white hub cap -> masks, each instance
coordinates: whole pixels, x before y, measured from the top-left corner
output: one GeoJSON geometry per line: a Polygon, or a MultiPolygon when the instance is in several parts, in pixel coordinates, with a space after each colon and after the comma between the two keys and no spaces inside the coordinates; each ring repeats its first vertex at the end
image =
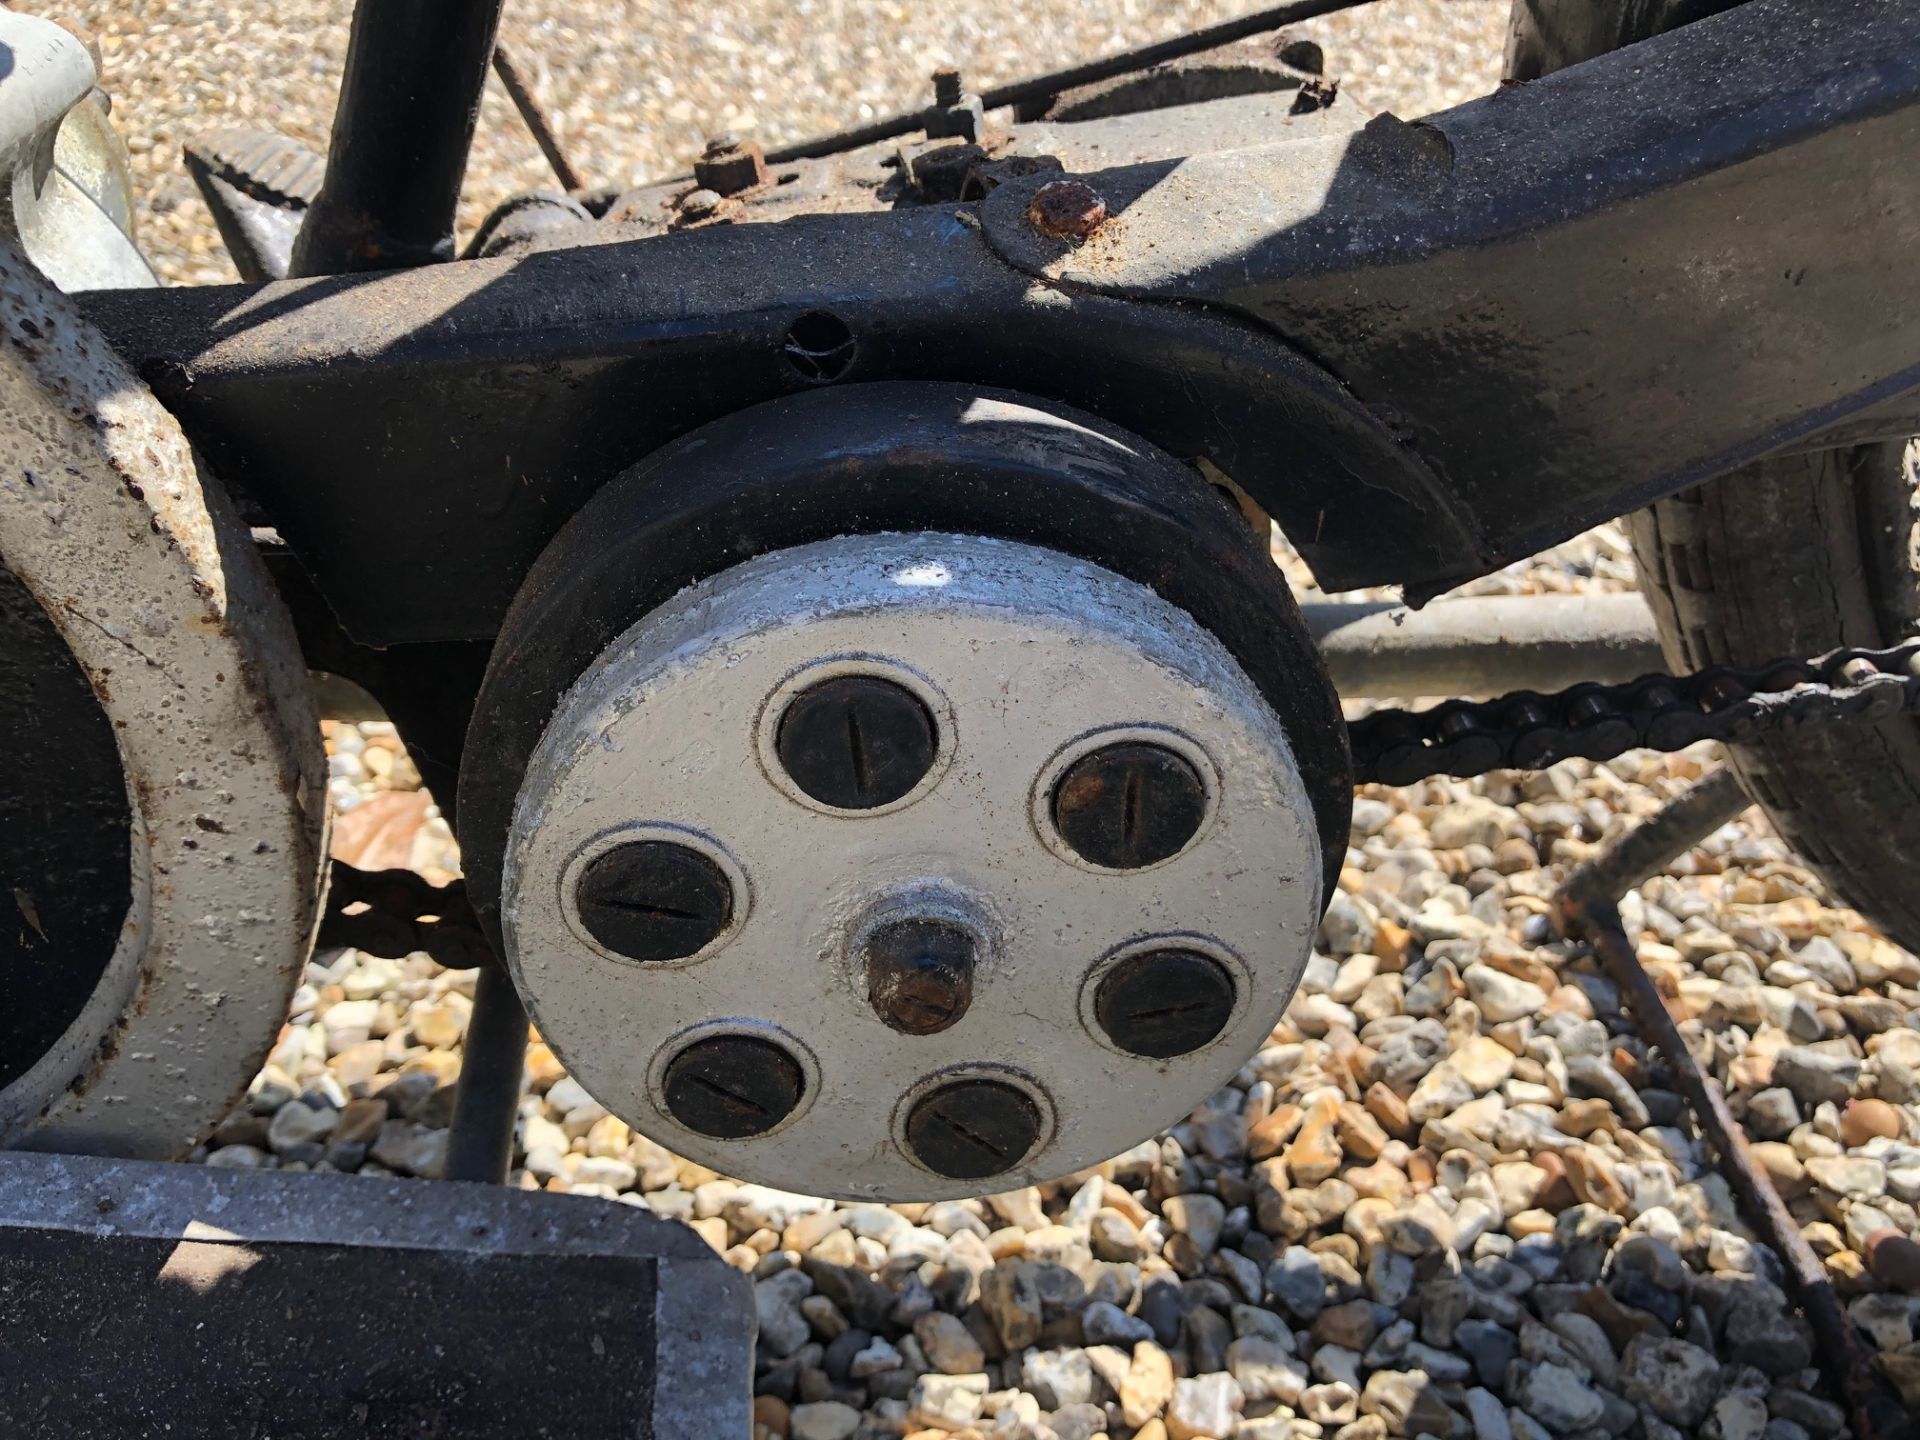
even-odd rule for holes
{"type": "Polygon", "coordinates": [[[616,639],[561,702],[527,770],[506,854],[502,923],[508,963],[544,1034],[594,1096],[658,1141],[730,1175],[843,1198],[924,1199],[1006,1189],[1099,1163],[1187,1114],[1264,1041],[1295,989],[1321,909],[1321,861],[1311,806],[1279,722],[1226,650],[1184,612],[1108,570],[1034,547],[965,535],[892,535],[836,539],[755,558],[684,592],[616,639]]]}

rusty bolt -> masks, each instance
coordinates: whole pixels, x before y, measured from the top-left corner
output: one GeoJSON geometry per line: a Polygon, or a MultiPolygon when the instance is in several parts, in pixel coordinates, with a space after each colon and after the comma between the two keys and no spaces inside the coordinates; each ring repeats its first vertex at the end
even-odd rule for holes
{"type": "Polygon", "coordinates": [[[977,946],[974,935],[961,925],[940,918],[916,916],[882,925],[866,943],[869,1000],[877,1014],[894,1030],[911,1035],[931,1035],[948,1029],[966,1013],[971,1000],[977,946]]]}
{"type": "Polygon", "coordinates": [[[702,157],[694,163],[694,173],[698,186],[722,196],[729,196],[766,184],[769,176],[762,148],[757,142],[742,141],[731,135],[720,135],[710,140],[702,157]]]}
{"type": "Polygon", "coordinates": [[[1106,202],[1089,186],[1075,179],[1048,182],[1036,191],[1028,207],[1027,216],[1029,223],[1042,235],[1053,239],[1079,241],[1088,237],[1103,224],[1107,217],[1106,202]]]}
{"type": "Polygon", "coordinates": [[[945,108],[961,105],[964,92],[962,73],[957,69],[944,68],[933,72],[933,81],[936,105],[945,108]]]}

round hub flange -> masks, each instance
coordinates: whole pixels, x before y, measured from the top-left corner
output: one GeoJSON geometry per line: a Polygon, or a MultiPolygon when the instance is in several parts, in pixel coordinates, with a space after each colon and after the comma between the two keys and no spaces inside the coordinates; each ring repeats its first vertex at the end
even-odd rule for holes
{"type": "Polygon", "coordinates": [[[728,1174],[845,1198],[927,1198],[1009,1188],[1097,1163],[1178,1119],[1227,1078],[1275,1024],[1309,955],[1323,875],[1315,814],[1282,724],[1219,640],[1144,586],[1052,550],[972,535],[847,536],[762,555],[692,587],[614,639],[560,703],[526,771],[505,856],[501,924],[509,964],[545,1035],[595,1097],[659,1140],[728,1174]]]}

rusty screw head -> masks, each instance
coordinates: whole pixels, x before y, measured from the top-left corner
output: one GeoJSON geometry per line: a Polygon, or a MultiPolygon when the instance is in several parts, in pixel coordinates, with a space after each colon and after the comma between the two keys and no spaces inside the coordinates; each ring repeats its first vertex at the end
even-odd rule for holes
{"type": "Polygon", "coordinates": [[[698,1040],[679,1053],[668,1066],[664,1079],[666,1105],[677,1121],[689,1129],[715,1139],[740,1139],[762,1134],[779,1123],[800,1103],[805,1081],[799,1064],[777,1044],[750,1036],[724,1035],[698,1040]]]}
{"type": "Polygon", "coordinates": [[[1163,1059],[1190,1053],[1216,1038],[1231,1016],[1235,1001],[1234,984],[1225,967],[1205,955],[1189,950],[1169,949],[1135,954],[1121,961],[1101,981],[1094,1003],[1095,1019],[1115,1045],[1129,1053],[1150,1058],[1163,1059]]]}
{"type": "Polygon", "coordinates": [[[693,165],[696,184],[725,198],[768,183],[769,174],[762,147],[756,142],[743,141],[729,134],[710,138],[703,156],[693,165]]]}
{"type": "Polygon", "coordinates": [[[595,858],[583,871],[575,891],[577,911],[585,928],[600,944],[619,955],[644,964],[681,959],[697,953],[721,933],[731,921],[734,903],[731,885],[719,865],[694,849],[667,841],[642,841],[620,845],[595,858]]]}
{"type": "Polygon", "coordinates": [[[964,1079],[939,1087],[915,1104],[907,1119],[906,1136],[909,1147],[922,1164],[939,1174],[956,1180],[977,1180],[1004,1173],[1024,1160],[1038,1137],[1041,1123],[1038,1109],[1027,1095],[1009,1084],[983,1079],[964,1079]]]}
{"type": "Polygon", "coordinates": [[[825,805],[848,810],[865,810],[887,805],[911,792],[932,766],[938,746],[934,720],[917,696],[900,684],[872,676],[848,675],[826,680],[800,693],[781,717],[774,747],[787,773],[806,794],[825,805]]]}
{"type": "Polygon", "coordinates": [[[964,925],[937,917],[912,917],[881,925],[866,943],[866,960],[870,1004],[890,1027],[908,1035],[931,1035],[952,1027],[970,1006],[977,953],[977,939],[964,925]]]}
{"type": "Polygon", "coordinates": [[[1042,235],[1052,239],[1080,241],[1094,233],[1107,219],[1107,207],[1101,196],[1085,183],[1075,180],[1060,180],[1047,183],[1036,191],[1027,210],[1028,222],[1042,235]]]}
{"type": "Polygon", "coordinates": [[[1205,815],[1206,791],[1200,776],[1186,759],[1165,747],[1143,742],[1122,742],[1098,749],[1074,762],[1056,784],[1051,807],[1055,828],[1068,847],[1091,864],[1118,871],[1145,868],[1177,854],[1194,837],[1205,815]]]}

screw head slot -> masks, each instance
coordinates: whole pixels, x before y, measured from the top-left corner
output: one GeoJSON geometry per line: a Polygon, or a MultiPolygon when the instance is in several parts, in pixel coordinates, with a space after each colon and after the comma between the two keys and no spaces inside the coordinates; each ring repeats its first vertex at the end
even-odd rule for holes
{"type": "Polygon", "coordinates": [[[1154,865],[1177,854],[1194,838],[1207,814],[1207,795],[1204,781],[1191,763],[1173,750],[1149,742],[1129,740],[1105,746],[1074,761],[1056,783],[1051,802],[1054,828],[1065,843],[1086,862],[1113,870],[1132,870],[1154,865]]]}
{"type": "Polygon", "coordinates": [[[933,766],[938,749],[938,732],[926,705],[905,686],[872,675],[852,674],[826,679],[795,696],[781,716],[775,741],[777,759],[795,784],[816,802],[844,810],[870,810],[890,804],[911,792],[933,766]]]}
{"type": "Polygon", "coordinates": [[[1231,1018],[1236,1001],[1235,983],[1224,965],[1193,950],[1161,949],[1126,956],[1101,979],[1094,1001],[1095,1019],[1111,1041],[1123,1051],[1146,1058],[1167,1059],[1195,1051],[1216,1038],[1231,1018]]]}
{"type": "Polygon", "coordinates": [[[679,1123],[700,1134],[723,1140],[750,1138],[770,1130],[795,1109],[804,1093],[804,1077],[799,1063],[777,1044],[750,1036],[728,1034],[699,1039],[682,1050],[669,1064],[662,1080],[667,1108],[679,1123]]]}
{"type": "Polygon", "coordinates": [[[734,890],[725,872],[713,860],[690,847],[665,840],[639,840],[618,845],[588,862],[575,885],[575,903],[581,925],[607,951],[640,963],[673,961],[694,955],[718,937],[734,919],[734,890]]]}
{"type": "Polygon", "coordinates": [[[929,1169],[952,1180],[980,1180],[1015,1168],[1031,1151],[1041,1131],[1041,1115],[1033,1100],[1018,1088],[999,1081],[971,1078],[942,1085],[915,1103],[906,1120],[906,1140],[914,1156],[929,1169]]]}

